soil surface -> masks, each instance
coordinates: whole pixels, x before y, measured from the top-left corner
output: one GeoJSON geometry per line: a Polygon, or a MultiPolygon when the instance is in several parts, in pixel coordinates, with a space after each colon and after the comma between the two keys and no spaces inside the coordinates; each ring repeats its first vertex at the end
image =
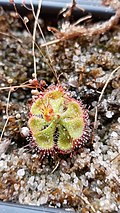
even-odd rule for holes
{"type": "MultiPolygon", "coordinates": [[[[86,145],[71,156],[67,155],[53,158],[49,156],[41,160],[39,154],[27,146],[28,142],[25,136],[28,130],[27,124],[28,120],[29,106],[34,91],[29,88],[25,88],[24,84],[34,77],[31,35],[26,31],[21,21],[16,18],[14,13],[5,13],[1,8],[0,19],[0,82],[1,88],[16,86],[23,84],[23,88],[5,89],[0,90],[0,126],[2,137],[0,144],[0,200],[39,206],[42,205],[65,208],[78,211],[83,213],[88,212],[120,212],[120,197],[119,193],[120,185],[120,112],[120,69],[117,70],[111,77],[98,105],[98,101],[102,90],[111,73],[120,65],[120,26],[118,25],[103,35],[90,38],[77,38],[57,43],[49,46],[49,53],[53,63],[52,65],[56,71],[58,76],[62,74],[59,78],[62,85],[77,99],[81,99],[89,111],[89,118],[92,135],[86,145]],[[98,118],[96,124],[96,129],[93,133],[93,125],[95,117],[96,105],[98,110],[98,118]]],[[[37,63],[37,76],[38,80],[45,80],[48,85],[56,84],[56,79],[50,68],[46,49],[42,48],[45,57],[42,57],[39,50],[35,48],[36,59],[37,63]]],[[[36,33],[37,41],[39,47],[43,42],[39,32],[36,33]]],[[[55,38],[47,33],[46,40],[49,41],[55,38]]],[[[31,17],[29,27],[31,28],[33,21],[31,17]]],[[[44,20],[41,20],[42,25],[45,26],[44,20]]]]}

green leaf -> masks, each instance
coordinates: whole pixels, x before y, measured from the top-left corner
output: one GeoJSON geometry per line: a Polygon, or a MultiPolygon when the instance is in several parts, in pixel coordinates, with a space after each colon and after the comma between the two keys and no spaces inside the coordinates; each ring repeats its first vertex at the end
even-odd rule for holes
{"type": "Polygon", "coordinates": [[[36,140],[35,140],[38,145],[39,148],[42,149],[49,149],[53,148],[54,144],[54,138],[53,138],[55,130],[55,124],[53,123],[51,123],[47,128],[39,132],[33,134],[33,136],[34,136],[36,140]]]}
{"type": "Polygon", "coordinates": [[[66,118],[62,120],[61,119],[61,123],[66,129],[69,133],[69,136],[70,134],[71,138],[76,139],[80,138],[83,132],[84,124],[83,118],[81,118],[77,117],[79,118],[69,119],[71,118],[66,118]]]}
{"type": "Polygon", "coordinates": [[[47,123],[44,119],[34,116],[33,116],[29,119],[28,124],[28,125],[32,132],[35,133],[36,131],[36,133],[40,131],[44,128],[45,128],[46,124],[48,127],[49,123],[47,123]]]}
{"type": "Polygon", "coordinates": [[[72,146],[72,141],[70,136],[68,132],[63,126],[59,126],[58,128],[59,134],[58,143],[57,141],[58,149],[59,147],[62,151],[66,151],[71,150],[72,146]]]}
{"type": "Polygon", "coordinates": [[[66,118],[70,118],[71,119],[77,117],[81,117],[83,113],[81,108],[79,104],[77,102],[73,101],[68,101],[67,103],[66,101],[65,107],[68,109],[63,113],[62,118],[62,119],[66,118]]]}
{"type": "Polygon", "coordinates": [[[31,108],[31,112],[30,110],[31,114],[36,115],[42,115],[43,113],[44,106],[43,101],[43,99],[38,98],[36,102],[34,103],[33,104],[31,108]]]}
{"type": "Polygon", "coordinates": [[[54,111],[55,114],[59,113],[59,110],[61,106],[62,106],[64,102],[64,98],[62,97],[63,95],[63,93],[59,91],[55,90],[56,91],[49,92],[45,95],[44,99],[46,103],[49,103],[52,107],[54,111]]]}

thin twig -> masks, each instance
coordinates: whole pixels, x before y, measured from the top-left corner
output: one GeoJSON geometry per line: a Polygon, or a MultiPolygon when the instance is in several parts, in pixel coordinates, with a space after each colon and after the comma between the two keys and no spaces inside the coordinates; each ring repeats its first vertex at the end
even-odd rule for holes
{"type": "Polygon", "coordinates": [[[41,43],[41,47],[45,47],[47,44],[47,46],[55,44],[60,42],[62,40],[58,39],[53,40],[42,44],[41,43]]]}
{"type": "Polygon", "coordinates": [[[24,88],[35,88],[33,85],[29,84],[23,85],[25,84],[20,84],[22,85],[8,87],[1,87],[0,90],[7,90],[11,88],[11,91],[15,90],[13,89],[24,88]]]}
{"type": "Polygon", "coordinates": [[[119,160],[120,154],[120,153],[111,160],[109,161],[111,162],[115,161],[118,157],[119,160]]]}
{"type": "Polygon", "coordinates": [[[44,41],[45,42],[46,42],[45,37],[43,33],[40,25],[36,17],[34,8],[32,0],[30,0],[30,2],[32,10],[33,15],[36,21],[41,34],[44,41]]]}
{"type": "MultiPolygon", "coordinates": [[[[48,46],[46,42],[46,40],[40,25],[37,18],[35,14],[35,12],[32,0],[30,0],[31,7],[32,9],[33,15],[37,23],[37,25],[41,34],[42,37],[45,45],[44,45],[46,49],[47,55],[50,63],[49,66],[51,69],[57,80],[58,80],[56,72],[53,68],[52,63],[52,62],[49,51],[48,46]]],[[[34,37],[33,40],[34,42],[34,37]]]]}
{"type": "MultiPolygon", "coordinates": [[[[29,34],[32,41],[33,43],[33,37],[28,27],[26,22],[19,13],[18,14],[17,8],[14,2],[12,3],[14,8],[14,9],[16,13],[16,15],[18,15],[20,19],[21,19],[27,30],[27,31],[29,34]]],[[[46,58],[38,44],[37,44],[35,40],[34,43],[42,56],[46,62],[46,63],[51,70],[51,65],[48,63],[46,58]]]]}
{"type": "Polygon", "coordinates": [[[94,130],[97,129],[97,122],[98,110],[98,106],[95,107],[95,112],[94,125],[94,130]]]}
{"type": "Polygon", "coordinates": [[[92,18],[92,15],[88,15],[86,16],[81,18],[76,21],[72,26],[75,26],[82,22],[92,18]]]}
{"type": "Polygon", "coordinates": [[[0,34],[5,36],[10,37],[16,40],[20,43],[22,43],[22,40],[18,38],[17,39],[14,35],[2,32],[0,32],[0,34]]]}
{"type": "Polygon", "coordinates": [[[113,70],[106,82],[103,88],[99,97],[98,104],[99,104],[101,100],[105,90],[108,84],[115,72],[119,69],[120,69],[120,66],[117,67],[117,68],[113,70]]]}
{"type": "Polygon", "coordinates": [[[35,49],[35,43],[36,31],[38,23],[38,20],[40,13],[42,0],[39,0],[38,3],[38,7],[37,12],[35,18],[34,26],[33,31],[33,43],[32,41],[33,46],[32,49],[33,53],[34,67],[34,71],[35,77],[37,80],[37,75],[36,64],[35,49]]]}
{"type": "Polygon", "coordinates": [[[10,117],[9,116],[9,105],[11,92],[11,86],[8,94],[8,95],[6,107],[6,116],[7,118],[3,128],[2,131],[0,138],[0,143],[2,140],[2,138],[6,128],[8,122],[10,117]]]}
{"type": "Polygon", "coordinates": [[[52,171],[51,174],[52,174],[56,171],[60,164],[59,160],[55,167],[52,171]]]}
{"type": "Polygon", "coordinates": [[[27,6],[26,5],[24,1],[25,0],[22,0],[22,4],[27,10],[32,11],[32,8],[30,8],[27,6]]]}
{"type": "Polygon", "coordinates": [[[59,12],[59,16],[61,14],[63,14],[63,17],[68,18],[71,16],[75,8],[77,8],[82,11],[84,12],[84,9],[80,7],[78,6],[80,5],[78,5],[76,0],[72,0],[72,3],[67,7],[69,8],[64,8],[59,12]]]}
{"type": "Polygon", "coordinates": [[[92,212],[96,213],[96,210],[95,209],[88,200],[88,198],[84,196],[79,196],[81,200],[83,200],[85,204],[89,205],[92,211],[92,212]]]}
{"type": "Polygon", "coordinates": [[[96,129],[97,125],[97,121],[98,111],[98,107],[101,101],[106,88],[110,81],[115,72],[119,69],[120,69],[120,66],[117,67],[117,68],[112,71],[105,84],[103,88],[99,97],[97,105],[95,110],[95,114],[94,125],[94,129],[96,129]]]}

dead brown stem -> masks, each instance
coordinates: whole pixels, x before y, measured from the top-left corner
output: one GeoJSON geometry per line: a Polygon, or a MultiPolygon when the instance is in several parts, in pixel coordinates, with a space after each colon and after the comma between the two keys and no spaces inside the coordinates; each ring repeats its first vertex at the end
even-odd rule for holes
{"type": "Polygon", "coordinates": [[[79,196],[79,198],[83,201],[84,201],[85,204],[89,206],[90,206],[91,209],[93,213],[97,212],[96,211],[92,204],[88,201],[88,199],[85,195],[81,196],[83,195],[79,196]]]}
{"type": "MultiPolygon", "coordinates": [[[[44,44],[42,46],[48,45],[56,43],[63,41],[72,39],[78,37],[84,37],[91,38],[96,35],[100,35],[105,33],[105,32],[109,30],[113,27],[119,22],[120,14],[120,2],[116,0],[117,7],[115,15],[111,17],[108,21],[103,22],[102,24],[98,23],[90,26],[91,27],[79,26],[71,25],[63,31],[64,30],[59,31],[55,28],[50,28],[49,26],[49,30],[54,33],[54,34],[57,39],[56,38],[53,42],[44,44]]],[[[111,4],[114,8],[114,3],[113,5],[114,0],[112,2],[111,0],[111,4]]]]}
{"type": "Polygon", "coordinates": [[[2,131],[0,138],[0,144],[2,142],[2,138],[4,134],[6,127],[10,117],[9,114],[9,105],[11,92],[11,88],[10,86],[7,100],[6,109],[6,116],[7,118],[3,128],[2,131]]]}
{"type": "Polygon", "coordinates": [[[117,161],[115,160],[120,160],[120,152],[118,155],[113,158],[110,162],[117,161]]]}
{"type": "Polygon", "coordinates": [[[52,174],[56,171],[60,164],[59,160],[56,165],[52,171],[51,174],[52,174]]]}
{"type": "Polygon", "coordinates": [[[119,68],[120,70],[120,66],[117,67],[117,68],[112,71],[104,86],[99,97],[97,105],[95,110],[95,114],[94,125],[94,131],[97,127],[97,121],[98,111],[98,107],[100,103],[106,88],[107,88],[107,86],[109,83],[112,77],[119,68]]]}
{"type": "MultiPolygon", "coordinates": [[[[44,59],[46,62],[46,63],[50,69],[51,70],[52,70],[54,74],[55,72],[53,70],[53,69],[50,63],[49,64],[46,58],[41,49],[35,40],[34,40],[32,35],[27,25],[26,18],[28,22],[29,20],[28,21],[27,17],[23,18],[22,17],[18,12],[17,8],[14,2],[12,2],[14,9],[16,13],[16,17],[17,15],[22,21],[26,28],[26,29],[30,36],[32,43],[33,41],[35,45],[44,59]]],[[[32,11],[34,14],[32,15],[34,15],[36,14],[32,11]]],[[[35,15],[35,19],[36,21],[36,17],[35,15]]],[[[44,45],[47,46],[47,45],[48,44],[44,45]]],[[[38,25],[39,27],[39,22],[38,25]]]]}
{"type": "Polygon", "coordinates": [[[78,6],[78,5],[76,0],[72,0],[72,4],[71,5],[70,4],[68,8],[64,8],[60,11],[59,15],[62,14],[63,14],[63,15],[65,18],[69,18],[76,7],[77,8],[80,10],[84,11],[84,9],[78,6]]]}
{"type": "MultiPolygon", "coordinates": [[[[38,23],[39,13],[40,15],[41,5],[42,1],[40,0],[38,2],[38,7],[36,15],[35,16],[35,12],[34,14],[35,18],[34,26],[33,31],[33,43],[32,41],[33,45],[33,49],[32,47],[33,53],[34,67],[34,71],[35,77],[37,80],[37,75],[36,64],[35,49],[35,42],[36,32],[38,23]]],[[[33,6],[32,2],[31,0],[31,5],[33,6]]],[[[34,9],[32,6],[33,9],[32,10],[34,13],[34,9]]]]}
{"type": "MultiPolygon", "coordinates": [[[[58,82],[57,75],[57,74],[55,70],[53,69],[52,62],[49,52],[48,45],[46,43],[45,37],[42,30],[40,25],[38,21],[38,19],[40,12],[41,4],[41,0],[38,4],[37,16],[36,14],[35,16],[35,12],[32,0],[30,0],[30,4],[31,4],[32,11],[35,21],[33,35],[33,50],[34,66],[34,71],[36,74],[36,68],[35,55],[35,51],[34,53],[35,46],[34,48],[35,44],[35,39],[36,29],[38,25],[39,30],[45,44],[46,44],[45,46],[47,54],[49,61],[49,66],[50,68],[57,80],[58,82]]],[[[36,79],[36,75],[35,73],[35,77],[36,79]]]]}
{"type": "Polygon", "coordinates": [[[10,87],[1,87],[0,90],[9,90],[11,88],[12,91],[14,91],[14,89],[23,88],[35,88],[37,87],[30,84],[25,84],[27,85],[22,84],[20,85],[16,86],[18,85],[10,87]]]}
{"type": "Polygon", "coordinates": [[[14,39],[18,41],[20,44],[23,43],[21,39],[17,38],[13,35],[9,33],[0,32],[1,35],[9,37],[14,39]]]}

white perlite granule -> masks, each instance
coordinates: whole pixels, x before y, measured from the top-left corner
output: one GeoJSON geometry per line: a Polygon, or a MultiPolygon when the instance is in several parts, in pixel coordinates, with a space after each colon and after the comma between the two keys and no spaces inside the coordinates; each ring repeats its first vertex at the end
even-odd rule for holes
{"type": "Polygon", "coordinates": [[[118,135],[114,130],[111,134],[111,137],[116,137],[117,139],[118,135]]]}
{"type": "Polygon", "coordinates": [[[25,137],[27,137],[29,135],[29,131],[28,127],[22,127],[21,130],[21,134],[25,137]]]}
{"type": "MultiPolygon", "coordinates": [[[[97,135],[95,135],[95,142],[93,145],[93,150],[88,149],[84,148],[80,154],[75,155],[70,159],[68,161],[64,160],[61,163],[59,168],[52,174],[52,169],[46,158],[42,166],[42,167],[38,165],[37,154],[31,155],[33,154],[26,153],[24,149],[22,148],[18,150],[18,155],[13,154],[1,155],[0,166],[1,171],[4,171],[2,176],[4,185],[7,183],[7,179],[9,179],[9,172],[12,168],[16,182],[14,185],[14,191],[13,196],[17,196],[19,201],[21,204],[38,205],[47,204],[48,200],[50,204],[54,203],[57,208],[61,206],[60,200],[62,199],[63,201],[62,205],[68,206],[70,196],[75,199],[79,206],[78,198],[82,196],[83,192],[88,191],[87,193],[91,196],[90,193],[95,193],[94,197],[92,196],[90,201],[92,206],[97,210],[99,209],[100,212],[109,211],[119,211],[119,206],[117,200],[117,192],[112,192],[113,185],[116,190],[118,189],[117,184],[119,181],[119,174],[118,165],[117,161],[111,161],[118,155],[119,145],[119,126],[117,122],[106,136],[105,143],[101,143],[101,138],[97,135]],[[34,174],[30,172],[35,166],[34,174]],[[100,171],[105,172],[102,176],[100,171]],[[21,163],[18,162],[22,162],[23,168],[21,168],[21,163]],[[19,177],[20,182],[16,183],[19,177]],[[73,164],[71,168],[70,160],[73,164]],[[68,172],[64,170],[69,168],[68,172]],[[82,175],[80,171],[84,171],[82,175]],[[86,171],[83,169],[86,168],[86,171]],[[116,146],[116,150],[114,149],[116,146]]],[[[89,209],[89,204],[84,205],[89,209]]],[[[6,189],[6,194],[8,193],[8,189],[6,189]]],[[[89,197],[87,198],[89,201],[89,197]]]]}
{"type": "Polygon", "coordinates": [[[25,175],[25,170],[24,169],[20,169],[17,171],[17,175],[21,178],[25,175]]]}
{"type": "Polygon", "coordinates": [[[109,118],[113,118],[111,117],[115,114],[113,112],[109,111],[106,112],[106,117],[109,118]]]}

